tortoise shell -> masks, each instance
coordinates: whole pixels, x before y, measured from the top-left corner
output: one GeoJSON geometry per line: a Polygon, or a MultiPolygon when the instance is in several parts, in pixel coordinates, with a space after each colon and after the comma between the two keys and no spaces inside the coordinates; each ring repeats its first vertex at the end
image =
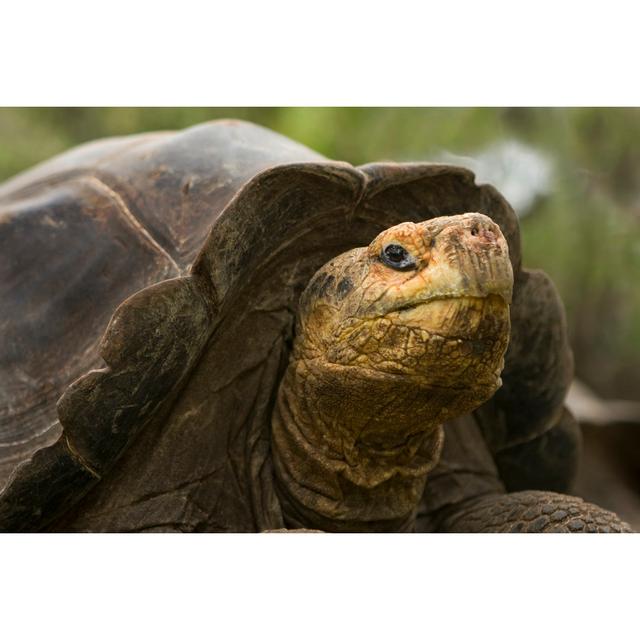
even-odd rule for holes
{"type": "Polygon", "coordinates": [[[490,454],[457,445],[453,434],[449,448],[457,462],[445,457],[425,499],[424,514],[460,498],[460,491],[477,491],[472,481],[463,490],[452,477],[463,472],[480,479],[484,466],[496,460],[508,487],[564,488],[571,473],[572,437],[546,469],[535,468],[518,448],[544,436],[559,415],[572,371],[561,306],[551,283],[542,273],[522,270],[518,222],[510,206],[492,186],[475,184],[471,171],[447,165],[383,163],[357,167],[331,161],[281,135],[248,123],[218,120],[179,132],[150,133],[86,144],[11,179],[0,188],[0,332],[0,530],[183,531],[256,531],[284,526],[272,485],[268,424],[274,397],[290,348],[298,297],[314,272],[336,254],[368,243],[382,230],[397,223],[471,211],[483,212],[499,224],[508,242],[515,276],[511,339],[501,390],[471,420],[490,454]]]}

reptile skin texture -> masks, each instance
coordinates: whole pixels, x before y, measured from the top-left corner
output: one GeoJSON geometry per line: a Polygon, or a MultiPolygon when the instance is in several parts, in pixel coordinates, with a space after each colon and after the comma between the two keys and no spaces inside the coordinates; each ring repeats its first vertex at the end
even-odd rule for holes
{"type": "Polygon", "coordinates": [[[440,529],[449,532],[488,533],[492,532],[531,533],[615,533],[632,531],[628,524],[621,522],[615,514],[588,503],[579,498],[550,492],[532,491],[523,491],[504,495],[486,497],[477,499],[467,505],[457,508],[455,512],[444,519],[440,529]]]}

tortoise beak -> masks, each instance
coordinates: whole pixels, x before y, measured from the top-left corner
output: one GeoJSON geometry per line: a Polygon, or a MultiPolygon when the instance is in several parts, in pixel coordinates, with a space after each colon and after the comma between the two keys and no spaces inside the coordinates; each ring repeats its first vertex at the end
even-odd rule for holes
{"type": "Polygon", "coordinates": [[[498,225],[485,215],[478,213],[468,213],[446,219],[446,224],[430,239],[431,249],[430,265],[434,274],[434,280],[447,282],[461,295],[468,295],[476,297],[485,297],[492,294],[500,296],[507,304],[511,304],[513,285],[513,273],[509,257],[508,245],[498,225]],[[438,278],[438,270],[442,270],[442,274],[438,278]]]}

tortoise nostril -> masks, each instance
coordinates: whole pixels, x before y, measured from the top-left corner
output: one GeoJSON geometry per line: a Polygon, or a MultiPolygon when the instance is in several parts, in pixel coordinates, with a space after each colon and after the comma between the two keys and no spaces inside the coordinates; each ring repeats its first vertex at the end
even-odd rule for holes
{"type": "Polygon", "coordinates": [[[469,233],[479,241],[483,241],[493,243],[497,240],[497,236],[493,229],[491,225],[483,224],[484,223],[474,224],[469,230],[469,233]]]}

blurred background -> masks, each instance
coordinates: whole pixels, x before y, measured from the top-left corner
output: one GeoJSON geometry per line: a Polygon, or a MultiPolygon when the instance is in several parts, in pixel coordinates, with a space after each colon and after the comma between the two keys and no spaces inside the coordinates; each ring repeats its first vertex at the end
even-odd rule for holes
{"type": "Polygon", "coordinates": [[[0,181],[73,146],[101,137],[185,127],[215,118],[241,118],[267,126],[332,158],[356,165],[374,161],[443,161],[467,166],[476,172],[479,182],[490,182],[503,192],[521,218],[524,265],[543,269],[553,277],[566,306],[570,336],[574,350],[577,380],[568,402],[584,426],[584,453],[575,493],[616,511],[640,531],[640,109],[561,108],[60,108],[0,108],[0,181]]]}

